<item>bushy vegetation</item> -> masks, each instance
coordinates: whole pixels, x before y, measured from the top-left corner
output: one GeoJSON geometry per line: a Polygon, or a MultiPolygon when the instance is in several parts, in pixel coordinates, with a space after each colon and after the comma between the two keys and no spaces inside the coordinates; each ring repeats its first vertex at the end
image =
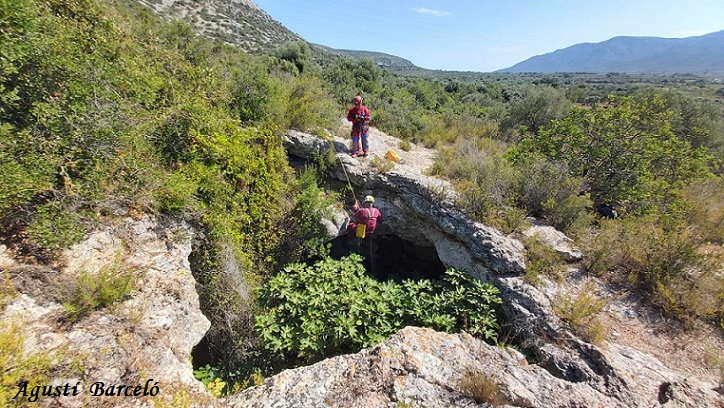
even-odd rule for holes
{"type": "Polygon", "coordinates": [[[682,223],[673,223],[656,215],[638,218],[602,222],[598,233],[586,244],[588,256],[583,262],[592,274],[639,288],[650,294],[650,299],[671,315],[689,323],[699,320],[712,320],[724,323],[724,309],[721,304],[724,297],[724,278],[716,263],[721,255],[709,256],[705,251],[706,243],[695,230],[682,223]]]}
{"type": "Polygon", "coordinates": [[[64,307],[70,320],[76,320],[97,310],[108,307],[125,298],[133,288],[138,277],[130,270],[122,270],[121,265],[121,255],[119,252],[113,264],[101,269],[97,274],[92,274],[86,271],[81,272],[76,282],[76,288],[73,296],[64,303],[64,307]]]}
{"type": "Polygon", "coordinates": [[[449,269],[441,281],[417,280],[378,282],[367,275],[358,254],[339,260],[327,259],[310,266],[290,264],[266,283],[260,298],[267,312],[258,315],[256,323],[264,345],[271,355],[281,357],[281,361],[309,361],[371,346],[406,326],[422,326],[450,332],[464,330],[472,334],[492,341],[496,339],[498,325],[495,314],[495,306],[501,302],[498,289],[471,278],[465,272],[449,269]]]}
{"type": "Polygon", "coordinates": [[[599,316],[606,304],[605,300],[599,297],[595,291],[595,287],[591,282],[587,282],[582,286],[577,294],[567,293],[559,293],[552,303],[552,306],[557,315],[572,328],[574,332],[587,342],[601,346],[607,341],[609,328],[602,321],[599,316]]]}
{"type": "Polygon", "coordinates": [[[28,396],[34,384],[47,384],[49,374],[53,369],[55,362],[48,353],[40,353],[29,356],[25,355],[24,337],[22,328],[17,324],[4,320],[0,325],[0,404],[5,407],[23,407],[28,406],[28,397],[14,399],[18,392],[18,383],[28,381],[28,396]]]}
{"type": "MultiPolygon", "coordinates": [[[[463,330],[494,340],[496,323],[490,306],[498,301],[492,289],[451,270],[443,282],[380,283],[367,278],[357,259],[329,260],[318,220],[339,202],[338,196],[322,189],[328,159],[320,158],[316,167],[297,173],[290,167],[279,136],[289,127],[322,135],[336,128],[351,95],[362,94],[373,113],[373,126],[402,139],[401,150],[413,149],[412,142],[440,149],[432,173],[452,180],[461,194],[457,206],[474,218],[514,233],[528,216],[536,216],[580,239],[587,250],[586,266],[597,276],[633,284],[669,313],[682,319],[724,320],[721,273],[711,261],[724,241],[722,162],[724,158],[724,120],[719,89],[703,79],[690,77],[485,75],[412,71],[405,75],[382,70],[371,61],[321,55],[302,41],[287,44],[267,55],[250,55],[221,42],[197,37],[190,26],[180,22],[162,23],[144,7],[87,0],[0,0],[0,226],[39,248],[62,248],[77,242],[96,222],[133,211],[184,217],[200,231],[192,257],[203,308],[213,323],[207,339],[225,367],[204,372],[209,384],[220,387],[216,379],[223,371],[232,384],[250,384],[249,373],[269,372],[269,356],[305,361],[373,344],[403,325],[420,324],[442,330],[463,330]],[[620,220],[599,220],[592,209],[599,204],[611,204],[620,212],[620,220]],[[328,304],[319,304],[315,290],[329,296],[328,304]],[[321,260],[311,267],[297,263],[310,257],[321,260]]],[[[530,282],[542,274],[555,275],[555,259],[529,241],[530,282]]],[[[77,300],[83,314],[119,299],[115,295],[108,300],[77,300]]],[[[105,281],[116,295],[127,292],[126,283],[105,281]]],[[[387,171],[391,163],[377,162],[378,171],[387,171]]],[[[78,283],[95,291],[86,276],[78,283]]]]}

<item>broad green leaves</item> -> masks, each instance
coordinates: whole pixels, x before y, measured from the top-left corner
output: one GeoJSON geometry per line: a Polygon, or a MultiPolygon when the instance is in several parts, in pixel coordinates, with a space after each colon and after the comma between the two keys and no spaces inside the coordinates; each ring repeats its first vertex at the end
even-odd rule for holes
{"type": "Polygon", "coordinates": [[[428,281],[379,282],[366,275],[360,255],[353,255],[342,260],[326,259],[311,266],[293,263],[267,282],[260,299],[267,312],[257,316],[256,325],[265,348],[281,358],[308,360],[344,352],[351,352],[373,345],[407,325],[423,326],[450,332],[465,330],[478,337],[495,340],[498,327],[494,307],[501,302],[498,290],[492,286],[471,278],[463,272],[449,268],[441,282],[428,281]]]}

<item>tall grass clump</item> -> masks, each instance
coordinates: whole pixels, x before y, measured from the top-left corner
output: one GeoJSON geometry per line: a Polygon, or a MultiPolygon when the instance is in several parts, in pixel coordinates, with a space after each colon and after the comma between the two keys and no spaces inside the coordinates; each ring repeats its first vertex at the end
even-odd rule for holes
{"type": "Polygon", "coordinates": [[[495,375],[487,374],[474,370],[466,370],[463,374],[460,384],[460,392],[464,395],[469,397],[479,404],[488,404],[496,406],[506,405],[510,403],[502,392],[502,388],[495,375]]]}
{"type": "Polygon", "coordinates": [[[608,334],[608,328],[602,321],[599,316],[606,304],[605,300],[599,297],[595,292],[595,286],[590,282],[588,282],[581,287],[580,291],[576,294],[569,292],[560,293],[554,299],[552,304],[553,309],[558,316],[571,327],[572,330],[584,340],[593,344],[599,345],[603,345],[607,338],[608,334]]]}
{"type": "Polygon", "coordinates": [[[126,297],[134,287],[136,280],[135,272],[121,269],[121,258],[119,253],[112,265],[102,268],[97,274],[82,270],[76,282],[76,289],[74,295],[63,305],[67,312],[68,316],[71,320],[76,320],[95,311],[108,307],[126,297]]]}
{"type": "Polygon", "coordinates": [[[657,216],[637,217],[618,220],[603,220],[598,233],[586,243],[587,249],[584,264],[592,274],[639,288],[649,295],[649,299],[668,313],[686,322],[697,318],[707,320],[713,319],[721,321],[724,314],[724,307],[721,301],[724,295],[724,280],[715,261],[701,250],[703,243],[700,235],[685,225],[670,222],[657,216]]]}

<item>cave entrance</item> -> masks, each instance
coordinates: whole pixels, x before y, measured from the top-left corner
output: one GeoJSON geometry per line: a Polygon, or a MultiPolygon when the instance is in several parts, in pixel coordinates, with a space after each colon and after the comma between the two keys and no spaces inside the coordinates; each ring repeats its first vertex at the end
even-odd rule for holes
{"type": "Polygon", "coordinates": [[[367,271],[378,281],[411,279],[416,280],[427,279],[436,280],[442,277],[446,268],[438,256],[434,244],[427,242],[411,242],[393,234],[376,234],[362,240],[349,241],[346,235],[338,237],[333,240],[330,255],[337,260],[353,253],[358,253],[364,257],[364,265],[367,271]]]}
{"type": "Polygon", "coordinates": [[[191,352],[193,369],[196,370],[207,365],[214,365],[218,363],[218,359],[214,358],[213,353],[209,344],[208,340],[205,335],[198,344],[194,347],[193,347],[191,352]]]}

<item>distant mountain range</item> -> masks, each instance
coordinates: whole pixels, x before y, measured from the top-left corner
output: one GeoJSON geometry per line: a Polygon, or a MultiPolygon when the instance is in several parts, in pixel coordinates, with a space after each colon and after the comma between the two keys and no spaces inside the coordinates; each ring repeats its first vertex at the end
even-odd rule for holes
{"type": "MultiPolygon", "coordinates": [[[[600,43],[583,43],[550,53],[534,57],[508,68],[496,72],[511,73],[534,72],[540,73],[571,72],[606,73],[612,72],[629,73],[724,73],[724,30],[703,36],[674,39],[650,37],[616,37],[600,43]]],[[[248,52],[269,52],[289,41],[303,40],[301,36],[289,30],[250,0],[136,0],[167,19],[182,19],[194,25],[200,34],[223,40],[248,52]]],[[[398,71],[427,71],[400,57],[372,51],[350,50],[338,50],[323,45],[311,44],[315,49],[334,55],[344,55],[356,59],[371,58],[377,66],[398,71]]]]}
{"type": "Polygon", "coordinates": [[[543,73],[568,72],[605,73],[613,72],[630,73],[690,73],[694,74],[715,73],[724,73],[724,30],[701,36],[673,39],[653,37],[616,37],[600,43],[584,43],[530,58],[509,68],[500,70],[495,72],[516,73],[530,72],[543,73]]]}

